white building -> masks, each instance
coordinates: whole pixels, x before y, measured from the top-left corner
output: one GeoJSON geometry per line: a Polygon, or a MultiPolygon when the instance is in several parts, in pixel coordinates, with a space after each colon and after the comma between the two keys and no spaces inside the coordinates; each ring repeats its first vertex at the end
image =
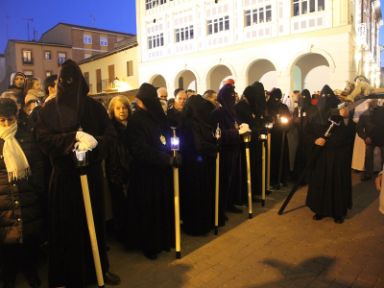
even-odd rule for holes
{"type": "Polygon", "coordinates": [[[247,85],[257,81],[263,82],[265,88],[279,87],[285,92],[297,89],[319,90],[325,83],[334,88],[344,88],[346,80],[352,80],[358,74],[365,74],[375,86],[379,85],[380,77],[380,54],[378,36],[379,26],[381,22],[380,0],[144,0],[136,1],[137,26],[139,49],[139,82],[151,82],[156,86],[166,85],[170,93],[177,87],[196,89],[200,94],[209,88],[218,89],[223,78],[232,74],[236,80],[237,91],[241,92],[247,85]]]}

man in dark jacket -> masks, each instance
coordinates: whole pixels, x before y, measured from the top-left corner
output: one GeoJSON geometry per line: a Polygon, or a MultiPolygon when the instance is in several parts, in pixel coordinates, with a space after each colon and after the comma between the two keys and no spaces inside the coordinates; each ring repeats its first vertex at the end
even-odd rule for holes
{"type": "Polygon", "coordinates": [[[381,158],[384,162],[384,106],[377,106],[377,101],[371,101],[370,104],[369,109],[362,114],[357,125],[357,132],[359,136],[363,139],[366,145],[365,156],[365,170],[361,178],[362,181],[366,181],[372,179],[373,168],[374,148],[377,147],[381,150],[381,158]]]}
{"type": "Polygon", "coordinates": [[[74,148],[87,152],[89,163],[85,171],[88,177],[91,201],[104,279],[107,284],[119,284],[119,278],[109,272],[104,231],[104,210],[102,174],[101,162],[104,158],[110,141],[115,137],[116,133],[103,106],[89,97],[87,97],[88,87],[78,65],[70,59],[62,64],[59,79],[57,97],[49,102],[40,110],[38,122],[36,128],[36,136],[42,148],[49,156],[53,168],[50,181],[49,202],[50,213],[49,242],[49,285],[55,287],[63,286],[70,287],[84,287],[96,281],[90,242],[82,197],[80,179],[73,153],[74,148]]]}

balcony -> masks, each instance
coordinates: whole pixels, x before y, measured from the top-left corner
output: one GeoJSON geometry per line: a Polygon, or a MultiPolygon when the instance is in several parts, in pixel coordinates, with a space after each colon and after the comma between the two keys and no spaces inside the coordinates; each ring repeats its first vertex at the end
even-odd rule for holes
{"type": "Polygon", "coordinates": [[[22,58],[22,63],[25,65],[33,65],[34,63],[33,58],[22,58]]]}

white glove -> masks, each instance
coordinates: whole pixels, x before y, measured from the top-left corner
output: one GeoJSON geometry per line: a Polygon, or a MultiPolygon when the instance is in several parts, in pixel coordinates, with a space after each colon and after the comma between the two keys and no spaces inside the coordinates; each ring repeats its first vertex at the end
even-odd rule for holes
{"type": "Polygon", "coordinates": [[[251,131],[248,124],[246,123],[242,123],[241,125],[240,123],[239,130],[239,134],[242,135],[246,133],[252,132],[251,131]]]}
{"type": "Polygon", "coordinates": [[[87,133],[82,131],[78,131],[76,134],[76,138],[77,142],[75,144],[75,149],[79,150],[80,151],[88,151],[94,149],[97,145],[98,143],[96,139],[91,135],[87,133]]]}

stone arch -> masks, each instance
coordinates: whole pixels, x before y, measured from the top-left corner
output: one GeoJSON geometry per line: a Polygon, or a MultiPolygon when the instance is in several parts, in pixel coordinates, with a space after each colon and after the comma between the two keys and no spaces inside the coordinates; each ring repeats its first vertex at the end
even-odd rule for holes
{"type": "Polygon", "coordinates": [[[221,88],[221,84],[225,77],[229,76],[234,75],[230,68],[229,69],[226,65],[220,64],[215,66],[210,69],[207,75],[207,89],[212,89],[216,91],[217,91],[221,88]]]}
{"type": "Polygon", "coordinates": [[[259,82],[263,83],[265,89],[270,90],[274,87],[276,87],[277,80],[278,76],[275,65],[270,61],[266,59],[260,59],[253,61],[249,66],[247,70],[247,81],[248,85],[250,85],[256,81],[261,81],[259,82]]]}
{"type": "Polygon", "coordinates": [[[197,91],[197,78],[195,74],[190,70],[182,70],[184,71],[179,72],[175,78],[175,86],[176,88],[191,89],[195,91],[197,91]]]}
{"type": "Polygon", "coordinates": [[[166,81],[164,77],[162,75],[158,74],[153,76],[152,76],[149,82],[149,83],[158,88],[159,87],[167,87],[166,81]]]}
{"type": "Polygon", "coordinates": [[[323,85],[330,83],[331,77],[332,72],[334,67],[333,65],[333,61],[330,63],[327,58],[323,54],[315,53],[310,52],[303,54],[296,58],[292,65],[290,70],[291,82],[291,90],[298,90],[307,89],[311,92],[316,91],[321,89],[323,85]]]}

